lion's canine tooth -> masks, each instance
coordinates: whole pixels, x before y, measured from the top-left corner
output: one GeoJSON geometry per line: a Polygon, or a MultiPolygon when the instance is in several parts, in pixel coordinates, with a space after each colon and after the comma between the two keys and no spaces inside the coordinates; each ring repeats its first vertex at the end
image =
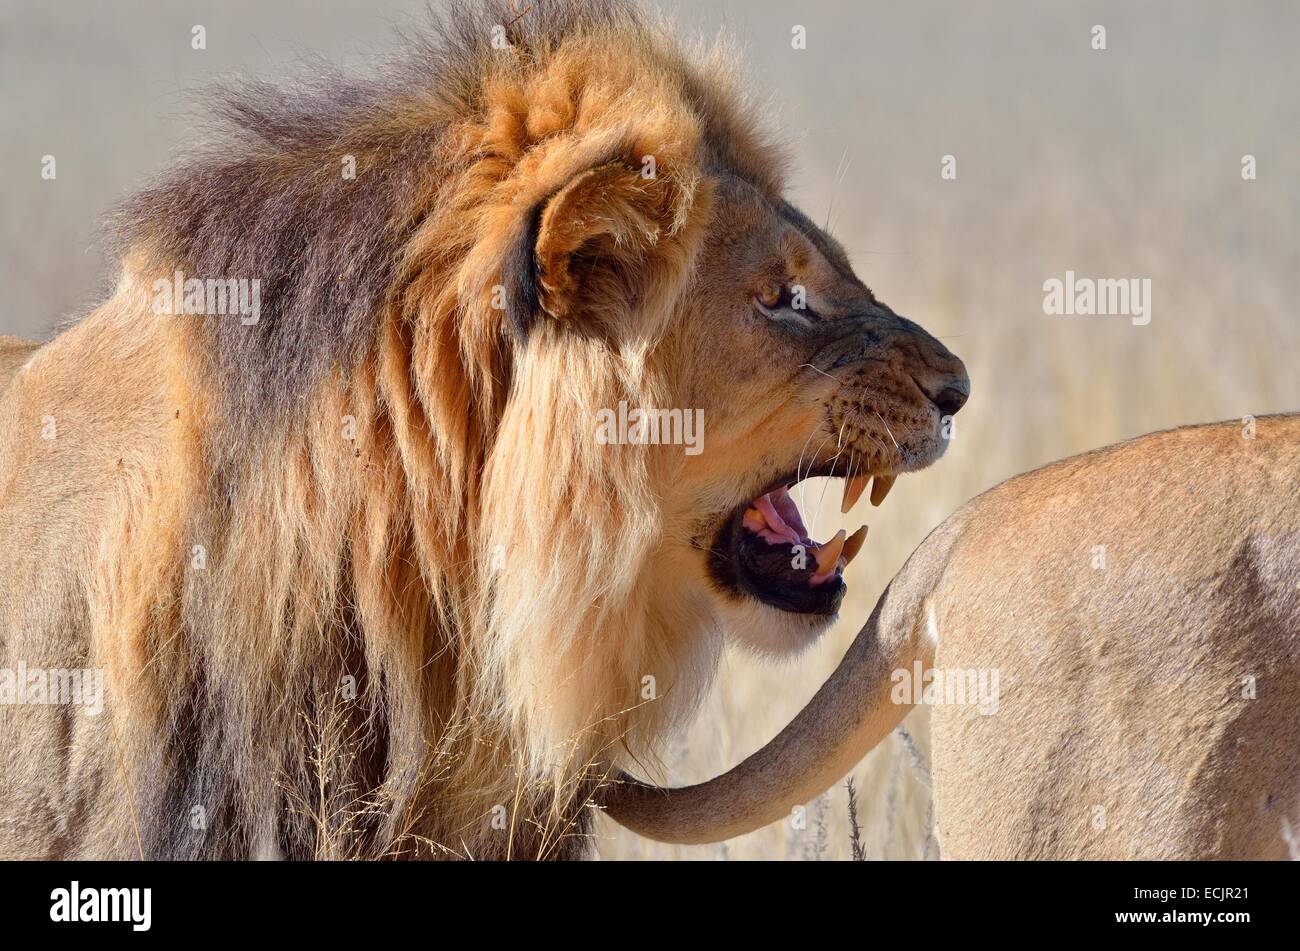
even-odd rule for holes
{"type": "Polygon", "coordinates": [[[813,553],[817,563],[817,574],[827,574],[835,569],[842,550],[844,546],[846,533],[842,528],[830,541],[813,549],[813,553]]]}
{"type": "Polygon", "coordinates": [[[871,504],[878,507],[884,500],[888,494],[896,480],[896,476],[888,475],[890,476],[878,475],[873,482],[871,494],[871,504]]]}
{"type": "Polygon", "coordinates": [[[849,537],[848,537],[843,547],[842,556],[846,564],[850,563],[859,552],[864,544],[868,530],[868,525],[863,525],[849,537]]]}
{"type": "Polygon", "coordinates": [[[870,479],[869,475],[860,475],[844,480],[844,491],[841,509],[842,514],[847,514],[856,503],[863,493],[870,479]]]}

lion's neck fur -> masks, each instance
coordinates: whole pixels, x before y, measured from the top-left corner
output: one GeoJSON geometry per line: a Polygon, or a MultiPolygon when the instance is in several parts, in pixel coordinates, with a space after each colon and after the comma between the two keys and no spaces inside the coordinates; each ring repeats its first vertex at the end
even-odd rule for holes
{"type": "Polygon", "coordinates": [[[355,371],[321,382],[302,410],[241,446],[229,446],[200,333],[168,328],[165,404],[176,411],[158,470],[122,500],[116,535],[96,570],[97,624],[139,772],[136,787],[156,838],[145,851],[170,855],[246,854],[271,835],[289,855],[569,854],[583,842],[586,790],[614,757],[662,731],[661,707],[643,702],[644,677],[674,683],[677,646],[659,623],[643,578],[656,547],[655,472],[630,452],[620,467],[573,441],[574,414],[587,416],[652,377],[644,366],[605,379],[607,361],[557,340],[535,342],[536,359],[514,381],[518,394],[488,432],[467,406],[494,394],[475,394],[456,354],[429,352],[435,341],[414,339],[395,310],[355,371]],[[585,372],[585,407],[559,393],[585,372]],[[190,820],[199,806],[208,835],[190,820]]]}

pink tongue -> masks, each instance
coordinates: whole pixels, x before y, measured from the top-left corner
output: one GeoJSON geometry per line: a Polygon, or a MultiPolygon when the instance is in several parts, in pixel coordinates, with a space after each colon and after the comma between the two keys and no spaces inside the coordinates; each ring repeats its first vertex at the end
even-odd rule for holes
{"type": "Polygon", "coordinates": [[[792,544],[809,544],[809,540],[797,506],[784,486],[754,500],[754,505],[763,514],[770,530],[792,544]]]}
{"type": "Polygon", "coordinates": [[[795,530],[801,541],[807,542],[809,539],[797,505],[785,486],[768,494],[774,506],[788,526],[795,530]]]}

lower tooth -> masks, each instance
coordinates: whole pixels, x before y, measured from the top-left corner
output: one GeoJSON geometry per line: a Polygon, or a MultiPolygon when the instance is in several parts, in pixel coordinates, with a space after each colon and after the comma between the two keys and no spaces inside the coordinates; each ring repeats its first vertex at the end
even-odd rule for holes
{"type": "Polygon", "coordinates": [[[845,543],[845,531],[841,528],[832,540],[812,550],[817,564],[817,574],[827,574],[836,568],[840,555],[845,543]]]}
{"type": "Polygon", "coordinates": [[[856,531],[852,535],[848,537],[844,545],[842,553],[842,557],[846,565],[857,555],[863,546],[868,532],[868,526],[863,525],[856,531]]]}

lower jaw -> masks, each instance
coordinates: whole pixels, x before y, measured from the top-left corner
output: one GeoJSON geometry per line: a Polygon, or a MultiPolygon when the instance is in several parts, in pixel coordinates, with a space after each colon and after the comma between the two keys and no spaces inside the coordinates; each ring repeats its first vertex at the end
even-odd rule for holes
{"type": "MultiPolygon", "coordinates": [[[[798,507],[788,492],[789,484],[779,485],[733,513],[712,546],[714,575],[738,594],[777,611],[814,618],[834,619],[848,589],[841,573],[861,548],[866,536],[866,525],[849,537],[841,530],[830,543],[819,544],[808,538],[798,507]]],[[[863,476],[845,480],[842,511],[847,513],[870,487],[873,506],[883,502],[896,477],[891,473],[870,478],[863,476]]]]}
{"type": "Polygon", "coordinates": [[[814,588],[808,587],[802,589],[794,585],[770,589],[765,589],[742,582],[742,590],[756,601],[769,607],[791,614],[814,617],[835,618],[848,588],[841,577],[835,577],[814,588]]]}
{"type": "MultiPolygon", "coordinates": [[[[746,568],[744,562],[742,533],[747,531],[738,519],[732,519],[714,546],[714,573],[725,586],[742,597],[769,608],[795,616],[834,619],[848,588],[839,572],[835,571],[821,583],[813,584],[803,578],[787,584],[773,583],[746,568]]],[[[773,558],[803,559],[811,563],[812,555],[806,552],[799,553],[792,547],[785,549],[773,545],[773,558]]]]}

